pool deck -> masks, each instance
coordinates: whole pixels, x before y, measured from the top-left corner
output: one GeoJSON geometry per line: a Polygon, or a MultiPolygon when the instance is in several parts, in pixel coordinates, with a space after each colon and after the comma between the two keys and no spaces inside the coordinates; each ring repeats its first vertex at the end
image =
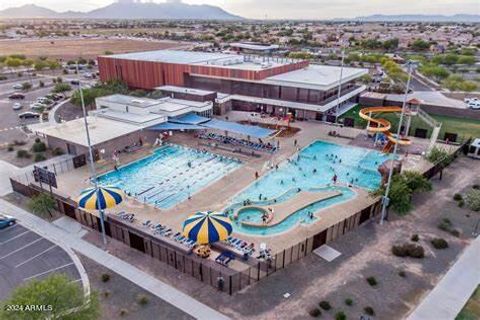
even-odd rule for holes
{"type": "Polygon", "coordinates": [[[267,223],[242,222],[243,225],[262,228],[274,226],[282,222],[296,212],[312,204],[335,197],[342,195],[342,192],[337,190],[333,191],[316,192],[300,191],[295,197],[291,198],[284,202],[275,205],[259,206],[252,205],[239,208],[237,211],[247,208],[260,208],[268,212],[270,208],[273,213],[273,218],[267,223]]]}
{"type": "MultiPolygon", "coordinates": [[[[205,146],[204,142],[185,133],[175,133],[166,141],[198,149],[202,149],[225,156],[235,157],[243,161],[241,166],[220,179],[210,184],[191,196],[191,200],[186,200],[168,209],[159,209],[129,197],[121,204],[109,212],[114,213],[122,211],[135,213],[139,227],[146,220],[150,220],[154,223],[164,224],[176,231],[180,231],[184,220],[190,215],[196,212],[209,210],[220,211],[229,205],[234,196],[246,189],[249,185],[255,181],[255,172],[259,173],[260,177],[267,173],[272,165],[278,164],[293,156],[299,149],[304,147],[316,140],[321,140],[344,145],[353,144],[353,139],[365,131],[360,129],[350,128],[342,128],[313,121],[292,122],[292,126],[298,127],[302,130],[293,136],[276,138],[272,142],[280,141],[280,150],[273,154],[261,153],[261,157],[251,157],[234,153],[216,148],[205,146]],[[330,130],[337,130],[343,137],[334,137],[327,135],[330,130]],[[296,139],[297,145],[293,145],[296,139]]],[[[258,246],[263,241],[274,252],[288,248],[308,237],[312,236],[360,211],[378,200],[369,195],[365,189],[353,188],[356,192],[356,197],[347,201],[329,207],[322,210],[321,217],[316,223],[298,225],[284,233],[268,236],[257,236],[238,233],[233,235],[258,246]]],[[[83,167],[58,175],[58,189],[54,191],[65,198],[76,199],[83,189],[90,186],[89,180],[90,174],[88,166],[83,167]]],[[[404,169],[423,171],[432,166],[420,156],[410,154],[404,164],[404,169]]],[[[153,148],[145,145],[142,149],[130,154],[121,154],[120,159],[121,164],[125,164],[152,154],[153,148]]],[[[230,121],[246,120],[250,117],[250,113],[242,112],[229,112],[228,116],[230,121]]],[[[97,165],[97,174],[102,174],[113,169],[114,164],[111,160],[97,165]]]]}

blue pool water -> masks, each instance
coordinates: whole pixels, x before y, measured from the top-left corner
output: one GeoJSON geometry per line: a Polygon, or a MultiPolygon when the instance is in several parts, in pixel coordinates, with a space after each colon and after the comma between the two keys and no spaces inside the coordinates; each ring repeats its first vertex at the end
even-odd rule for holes
{"type": "Polygon", "coordinates": [[[122,167],[117,171],[112,171],[99,177],[99,183],[116,186],[136,197],[139,201],[146,202],[160,208],[169,208],[184,200],[210,183],[219,179],[240,166],[242,164],[237,160],[176,145],[167,145],[156,150],[152,155],[122,167]]]}
{"type": "Polygon", "coordinates": [[[389,156],[373,150],[349,146],[344,146],[322,141],[316,141],[302,150],[289,161],[282,163],[277,169],[273,169],[234,198],[231,205],[225,209],[231,212],[243,206],[243,201],[248,200],[257,205],[269,205],[275,198],[277,204],[294,196],[298,189],[309,191],[322,191],[332,189],[340,190],[343,195],[316,203],[295,213],[278,225],[265,228],[243,226],[240,222],[246,219],[252,222],[261,222],[261,213],[250,212],[242,213],[234,223],[234,229],[239,232],[258,235],[267,235],[276,234],[287,230],[300,223],[311,223],[318,218],[310,219],[309,214],[310,210],[315,213],[324,208],[352,199],[356,194],[353,190],[344,186],[329,186],[332,182],[332,178],[336,173],[338,184],[352,184],[362,188],[371,190],[377,188],[381,181],[381,176],[377,169],[389,156]]]}

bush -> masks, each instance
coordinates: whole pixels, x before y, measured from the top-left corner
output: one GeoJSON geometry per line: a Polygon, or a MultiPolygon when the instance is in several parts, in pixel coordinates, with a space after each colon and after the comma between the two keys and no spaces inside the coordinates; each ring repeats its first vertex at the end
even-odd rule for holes
{"type": "Polygon", "coordinates": [[[15,146],[22,146],[26,144],[26,141],[20,140],[14,140],[13,143],[15,146]]]}
{"type": "Polygon", "coordinates": [[[311,317],[317,317],[321,316],[321,310],[317,308],[313,308],[308,312],[311,317]]]}
{"type": "Polygon", "coordinates": [[[413,234],[410,239],[410,240],[414,242],[418,242],[419,240],[419,235],[417,234],[413,234]]]}
{"type": "Polygon", "coordinates": [[[403,278],[406,278],[406,272],[404,270],[400,270],[398,273],[399,276],[403,278]]]}
{"type": "Polygon", "coordinates": [[[43,152],[45,152],[47,148],[46,149],[46,144],[44,142],[38,141],[40,142],[35,142],[32,147],[32,151],[36,153],[43,152]]]}
{"type": "Polygon", "coordinates": [[[46,160],[46,157],[41,153],[36,153],[34,159],[35,162],[38,162],[46,160]]]}
{"type": "Polygon", "coordinates": [[[476,184],[472,186],[473,189],[478,190],[480,189],[480,185],[478,184],[476,184]]]}
{"type": "Polygon", "coordinates": [[[451,231],[452,225],[451,221],[447,218],[445,218],[439,223],[438,228],[441,230],[449,232],[451,231]]]}
{"type": "Polygon", "coordinates": [[[335,316],[335,320],[346,320],[347,318],[346,314],[342,311],[340,311],[336,313],[335,316]]]}
{"type": "Polygon", "coordinates": [[[9,152],[15,151],[14,150],[14,146],[12,145],[8,145],[7,150],[9,152]]]}
{"type": "Polygon", "coordinates": [[[376,315],[375,314],[374,309],[372,307],[368,306],[367,305],[364,309],[364,311],[367,315],[372,316],[376,315]]]}
{"type": "Polygon", "coordinates": [[[107,290],[105,291],[104,291],[103,295],[106,299],[107,298],[110,296],[111,292],[107,290]]]}
{"type": "Polygon", "coordinates": [[[65,153],[64,150],[58,147],[56,147],[56,148],[52,150],[52,155],[56,156],[61,155],[63,155],[65,153]]]}
{"type": "Polygon", "coordinates": [[[457,205],[459,206],[457,207],[463,208],[465,204],[465,201],[464,200],[460,200],[461,201],[458,201],[457,205]]]}
{"type": "Polygon", "coordinates": [[[448,243],[445,239],[441,238],[435,238],[430,241],[435,249],[444,249],[448,248],[448,243]]]}
{"type": "Polygon", "coordinates": [[[375,277],[371,276],[371,277],[366,278],[366,280],[370,286],[374,287],[375,285],[376,287],[378,283],[375,277]]]}
{"type": "Polygon", "coordinates": [[[110,279],[110,275],[107,273],[103,273],[101,276],[101,281],[105,283],[109,281],[110,279]]]}
{"type": "Polygon", "coordinates": [[[466,195],[466,203],[469,209],[473,210],[474,211],[480,211],[480,190],[478,189],[471,189],[473,190],[469,190],[466,195]]]}
{"type": "Polygon", "coordinates": [[[458,230],[455,229],[450,231],[451,235],[456,237],[460,237],[461,232],[458,230]]]}
{"type": "Polygon", "coordinates": [[[353,300],[351,298],[347,298],[346,300],[345,298],[345,304],[348,306],[352,306],[353,304],[353,300]]]}
{"type": "Polygon", "coordinates": [[[128,310],[124,308],[122,308],[119,313],[120,317],[121,315],[122,317],[127,315],[128,314],[128,310]]]}
{"type": "Polygon", "coordinates": [[[149,302],[149,298],[145,295],[139,295],[137,298],[137,303],[142,306],[144,306],[148,304],[149,302]]]}
{"type": "Polygon", "coordinates": [[[31,158],[31,154],[26,150],[22,149],[17,151],[17,158],[24,158],[26,159],[31,158]]]}
{"type": "Polygon", "coordinates": [[[321,308],[326,311],[330,310],[332,308],[330,303],[327,301],[321,301],[319,304],[320,308],[321,308]]]}
{"type": "Polygon", "coordinates": [[[423,258],[424,256],[424,251],[423,247],[419,245],[406,243],[407,244],[400,245],[396,245],[392,246],[392,254],[393,254],[398,257],[406,257],[419,258],[423,258]]]}
{"type": "Polygon", "coordinates": [[[461,194],[457,193],[455,193],[453,197],[453,200],[458,201],[463,200],[463,198],[461,194]]]}

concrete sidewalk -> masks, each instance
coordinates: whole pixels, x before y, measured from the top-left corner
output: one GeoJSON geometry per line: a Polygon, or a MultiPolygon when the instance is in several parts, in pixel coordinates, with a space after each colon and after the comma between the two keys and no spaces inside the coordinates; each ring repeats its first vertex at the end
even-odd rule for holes
{"type": "Polygon", "coordinates": [[[213,309],[165,283],[153,277],[132,265],[104,251],[88,242],[78,238],[50,223],[0,198],[0,210],[5,213],[15,217],[24,225],[50,240],[56,243],[60,242],[65,245],[109,269],[125,278],[186,313],[197,319],[216,320],[228,319],[229,318],[213,309]]]}
{"type": "Polygon", "coordinates": [[[441,280],[414,311],[410,315],[407,320],[454,320],[464,306],[476,288],[480,283],[480,237],[477,237],[465,250],[458,260],[441,280]]]}

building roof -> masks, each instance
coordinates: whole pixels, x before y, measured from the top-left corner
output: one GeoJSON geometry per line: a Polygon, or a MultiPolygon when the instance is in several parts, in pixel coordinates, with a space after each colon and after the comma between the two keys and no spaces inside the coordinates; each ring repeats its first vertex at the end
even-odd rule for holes
{"type": "Polygon", "coordinates": [[[155,90],[166,91],[170,92],[187,94],[191,95],[202,96],[210,95],[215,93],[214,91],[210,91],[198,89],[182,87],[178,86],[166,85],[164,86],[156,87],[155,90]]]}
{"type": "Polygon", "coordinates": [[[279,45],[267,44],[256,43],[250,42],[233,42],[235,43],[230,43],[230,47],[245,49],[255,51],[261,51],[274,50],[279,49],[279,45]]]}
{"type": "Polygon", "coordinates": [[[114,95],[105,96],[97,98],[98,101],[102,101],[121,104],[131,106],[142,108],[146,108],[159,104],[158,100],[141,97],[136,97],[119,94],[112,94],[114,95]]]}
{"type": "Polygon", "coordinates": [[[278,85],[298,87],[306,88],[307,89],[328,90],[338,85],[341,71],[342,73],[342,83],[345,83],[368,73],[368,69],[344,67],[342,72],[340,67],[321,65],[310,65],[305,68],[284,73],[269,77],[261,81],[263,83],[278,85]]]}
{"type": "MultiPolygon", "coordinates": [[[[120,123],[117,121],[99,117],[88,116],[87,119],[92,146],[94,146],[108,141],[134,132],[140,129],[138,126],[126,123],[120,123]]],[[[84,121],[84,118],[80,118],[74,120],[55,125],[45,128],[38,128],[36,132],[46,136],[50,136],[79,145],[87,147],[87,139],[84,121]]]]}
{"type": "Polygon", "coordinates": [[[165,50],[158,50],[156,51],[150,51],[111,55],[103,57],[122,59],[166,63],[206,66],[212,66],[222,68],[257,71],[279,66],[292,64],[296,60],[283,58],[270,58],[247,55],[233,54],[187,51],[165,50]]]}

